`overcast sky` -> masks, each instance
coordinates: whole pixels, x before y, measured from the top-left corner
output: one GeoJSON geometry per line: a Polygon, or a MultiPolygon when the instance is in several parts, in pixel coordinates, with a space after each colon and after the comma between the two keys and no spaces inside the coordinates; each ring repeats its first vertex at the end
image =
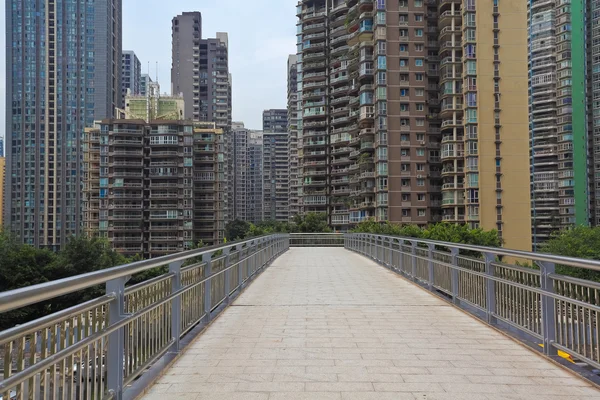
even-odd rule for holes
{"type": "MultiPolygon", "coordinates": [[[[287,57],[296,50],[295,6],[298,0],[123,0],[123,50],[134,50],[142,63],[142,72],[147,73],[149,61],[152,79],[156,76],[156,62],[158,62],[158,74],[162,92],[170,92],[171,42],[171,19],[184,11],[200,11],[202,15],[202,38],[214,38],[217,32],[227,32],[229,36],[229,66],[233,79],[233,121],[243,121],[249,129],[262,129],[262,110],[270,108],[285,108],[287,95],[287,57]]],[[[5,131],[5,52],[0,65],[0,133],[5,131]]],[[[5,8],[3,4],[0,10],[1,31],[5,33],[5,8]]],[[[5,37],[2,33],[1,49],[5,49],[5,37]]]]}

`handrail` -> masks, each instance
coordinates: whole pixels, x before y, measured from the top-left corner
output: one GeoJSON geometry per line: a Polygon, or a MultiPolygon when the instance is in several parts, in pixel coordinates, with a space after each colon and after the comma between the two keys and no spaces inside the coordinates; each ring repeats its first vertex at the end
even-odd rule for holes
{"type": "Polygon", "coordinates": [[[127,398],[135,398],[145,390],[144,379],[136,380],[141,374],[149,374],[156,378],[167,365],[172,353],[178,353],[189,339],[196,335],[238,295],[262,271],[276,258],[289,249],[289,234],[274,234],[207,248],[193,250],[149,260],[142,261],[16,290],[0,293],[3,311],[15,309],[102,283],[106,286],[106,294],[94,299],[0,332],[0,346],[4,370],[4,379],[0,378],[0,398],[8,398],[12,393],[34,399],[50,397],[74,398],[76,393],[84,400],[111,398],[121,400],[127,388],[127,398]],[[167,273],[129,287],[124,286],[132,274],[165,265],[169,268],[167,273]],[[183,267],[184,260],[193,260],[195,264],[183,267]],[[165,362],[155,362],[165,356],[165,362]]]}
{"type": "Polygon", "coordinates": [[[257,239],[269,236],[262,236],[256,238],[234,242],[226,245],[216,245],[205,248],[186,251],[152,259],[144,260],[75,276],[21,288],[8,291],[0,292],[0,313],[9,311],[92,287],[116,279],[128,276],[151,269],[191,258],[199,257],[219,249],[223,249],[246,245],[257,239]]]}
{"type": "Polygon", "coordinates": [[[482,254],[488,253],[503,256],[513,257],[523,259],[533,259],[542,262],[546,262],[574,267],[587,269],[596,271],[600,271],[600,261],[556,255],[545,253],[529,252],[525,251],[508,249],[500,247],[493,247],[472,245],[416,238],[373,234],[368,234],[383,238],[412,242],[415,241],[424,244],[450,248],[456,248],[460,250],[478,252],[482,254]]]}
{"type": "Polygon", "coordinates": [[[345,248],[368,257],[490,324],[511,334],[519,332],[517,337],[542,345],[545,355],[556,357],[559,350],[568,354],[568,361],[578,360],[594,368],[600,368],[600,337],[597,332],[600,319],[600,283],[583,279],[556,274],[556,266],[561,265],[596,271],[600,271],[600,262],[596,261],[548,254],[422,239],[363,233],[345,234],[345,248]],[[529,268],[498,261],[498,256],[507,256],[530,261],[540,268],[529,268]],[[461,251],[479,253],[482,257],[465,255],[461,251]]]}

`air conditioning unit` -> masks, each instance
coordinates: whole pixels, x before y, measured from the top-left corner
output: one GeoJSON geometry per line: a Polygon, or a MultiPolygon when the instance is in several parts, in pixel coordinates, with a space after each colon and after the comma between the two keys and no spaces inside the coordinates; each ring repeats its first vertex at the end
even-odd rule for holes
{"type": "Polygon", "coordinates": [[[425,141],[421,141],[419,142],[421,146],[425,146],[425,141]]]}
{"type": "Polygon", "coordinates": [[[417,178],[421,179],[419,178],[424,178],[424,176],[422,175],[417,175],[417,178]]]}

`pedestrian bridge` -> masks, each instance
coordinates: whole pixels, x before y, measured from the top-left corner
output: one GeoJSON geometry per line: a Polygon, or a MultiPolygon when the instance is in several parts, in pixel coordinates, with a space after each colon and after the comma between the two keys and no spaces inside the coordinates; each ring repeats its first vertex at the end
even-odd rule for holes
{"type": "Polygon", "coordinates": [[[0,294],[1,313],[102,283],[106,285],[106,296],[0,333],[5,375],[0,384],[1,399],[241,399],[245,400],[304,399],[409,399],[414,400],[457,399],[600,399],[600,392],[595,385],[600,352],[598,345],[598,284],[555,274],[555,264],[600,270],[600,263],[538,254],[364,234],[340,235],[275,235],[209,249],[196,250],[0,294]],[[169,273],[133,287],[125,284],[131,274],[164,264],[169,265],[169,273]],[[526,268],[507,263],[508,258],[534,261],[539,268],[526,268]]]}

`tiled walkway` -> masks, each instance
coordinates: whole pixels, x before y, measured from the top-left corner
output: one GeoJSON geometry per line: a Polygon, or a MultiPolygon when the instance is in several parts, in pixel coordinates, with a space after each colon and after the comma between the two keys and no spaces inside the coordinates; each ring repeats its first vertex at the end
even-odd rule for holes
{"type": "Polygon", "coordinates": [[[297,399],[378,400],[493,400],[563,400],[600,399],[600,391],[456,309],[361,256],[342,249],[295,248],[283,255],[250,286],[190,347],[143,399],[150,400],[185,399],[208,400],[293,400],[297,399]]]}

